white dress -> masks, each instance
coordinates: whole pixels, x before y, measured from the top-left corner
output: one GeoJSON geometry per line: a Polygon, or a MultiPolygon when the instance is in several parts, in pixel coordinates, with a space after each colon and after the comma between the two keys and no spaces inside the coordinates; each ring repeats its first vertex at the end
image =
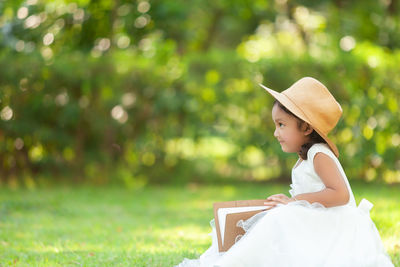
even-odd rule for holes
{"type": "Polygon", "coordinates": [[[320,203],[311,204],[304,200],[292,202],[286,205],[281,204],[270,210],[261,212],[245,221],[241,225],[246,232],[244,236],[239,240],[226,252],[218,252],[218,247],[214,219],[210,222],[212,229],[212,245],[197,259],[184,259],[177,267],[251,267],[276,266],[283,267],[287,266],[328,267],[384,267],[393,265],[383,246],[379,233],[369,215],[372,204],[364,198],[357,208],[350,185],[343,169],[338,159],[326,144],[320,143],[313,145],[308,152],[308,159],[302,161],[292,169],[292,183],[289,192],[292,196],[304,193],[320,191],[326,187],[314,170],[313,161],[315,155],[319,152],[325,153],[334,160],[345,180],[350,196],[349,202],[341,206],[326,208],[320,203]]]}

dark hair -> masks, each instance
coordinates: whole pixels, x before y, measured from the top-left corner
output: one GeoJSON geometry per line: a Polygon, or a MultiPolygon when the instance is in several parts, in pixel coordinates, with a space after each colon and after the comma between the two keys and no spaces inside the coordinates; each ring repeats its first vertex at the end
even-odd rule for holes
{"type": "MultiPolygon", "coordinates": [[[[299,156],[304,160],[307,160],[307,154],[312,145],[318,143],[327,143],[314,129],[310,135],[309,134],[310,140],[310,141],[303,144],[298,152],[299,156]]],[[[297,122],[298,129],[301,129],[302,124],[306,122],[304,121],[295,115],[284,106],[277,100],[273,103],[273,107],[276,104],[284,111],[297,119],[298,123],[297,122]]]]}

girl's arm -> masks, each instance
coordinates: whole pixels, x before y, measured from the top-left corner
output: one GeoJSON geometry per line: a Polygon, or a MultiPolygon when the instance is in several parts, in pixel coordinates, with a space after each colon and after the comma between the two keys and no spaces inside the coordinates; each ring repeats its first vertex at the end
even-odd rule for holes
{"type": "Polygon", "coordinates": [[[349,200],[349,192],[343,177],[333,159],[323,153],[317,153],[314,158],[314,168],[316,172],[319,176],[324,184],[326,188],[318,192],[301,194],[294,196],[298,200],[305,200],[311,203],[316,202],[320,203],[326,207],[330,207],[342,205],[346,204],[349,200]]]}
{"type": "Polygon", "coordinates": [[[313,162],[316,173],[318,174],[324,184],[326,188],[318,192],[300,194],[295,196],[294,198],[290,198],[285,195],[281,194],[273,195],[267,198],[267,201],[263,204],[271,208],[275,207],[278,203],[286,204],[293,201],[298,200],[305,200],[311,203],[318,202],[326,207],[330,207],[343,205],[347,203],[350,196],[345,182],[343,177],[340,172],[335,163],[330,157],[322,153],[317,153],[314,158],[314,162],[313,162]]]}

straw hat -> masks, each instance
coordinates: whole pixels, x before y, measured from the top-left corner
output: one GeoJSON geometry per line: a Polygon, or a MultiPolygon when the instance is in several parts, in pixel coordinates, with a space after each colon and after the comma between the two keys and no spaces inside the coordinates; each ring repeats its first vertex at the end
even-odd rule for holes
{"type": "Polygon", "coordinates": [[[310,77],[303,77],[287,89],[280,93],[268,88],[261,84],[258,84],[267,91],[284,106],[299,118],[310,124],[313,128],[327,143],[336,156],[339,157],[339,152],[336,146],[327,136],[330,131],[336,126],[342,114],[342,109],[340,105],[326,87],[322,83],[315,79],[310,77]]]}

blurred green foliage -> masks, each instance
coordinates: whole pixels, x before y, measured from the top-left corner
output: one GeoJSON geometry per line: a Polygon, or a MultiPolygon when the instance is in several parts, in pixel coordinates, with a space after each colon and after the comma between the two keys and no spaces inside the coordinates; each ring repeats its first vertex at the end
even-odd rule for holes
{"type": "Polygon", "coordinates": [[[338,145],[341,154],[340,159],[350,179],[375,180],[388,183],[400,182],[400,126],[399,122],[400,60],[400,5],[398,0],[364,1],[247,1],[188,1],[166,0],[162,1],[60,0],[54,1],[44,0],[0,1],[0,165],[0,175],[3,183],[33,186],[39,181],[54,180],[69,177],[76,182],[102,183],[117,182],[135,188],[150,182],[216,181],[220,179],[263,180],[289,176],[296,155],[285,156],[273,136],[274,127],[270,114],[272,99],[257,84],[262,83],[278,91],[284,90],[300,77],[311,76],[323,81],[342,105],[345,114],[331,136],[338,145]]]}

